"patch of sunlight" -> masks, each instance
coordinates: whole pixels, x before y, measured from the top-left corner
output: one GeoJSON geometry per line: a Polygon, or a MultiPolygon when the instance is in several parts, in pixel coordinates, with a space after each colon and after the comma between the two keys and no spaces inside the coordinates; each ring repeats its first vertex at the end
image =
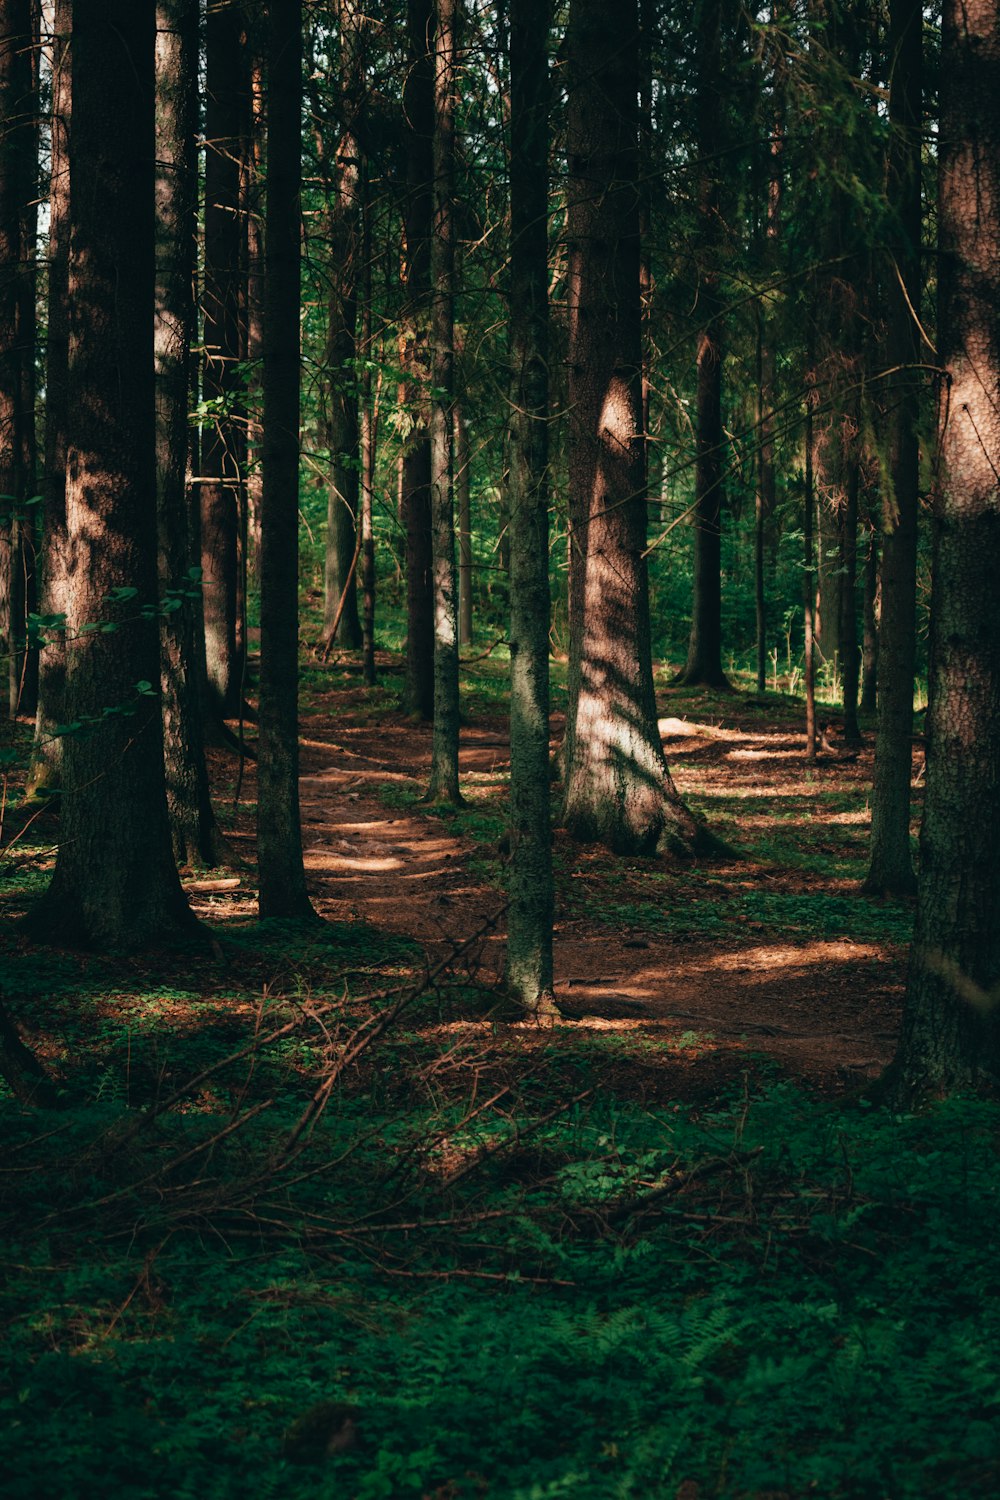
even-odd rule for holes
{"type": "Polygon", "coordinates": [[[847,960],[862,961],[881,958],[884,952],[879,945],[859,943],[846,940],[817,941],[799,945],[789,944],[741,949],[737,954],[730,952],[719,954],[704,961],[701,968],[740,971],[759,969],[768,971],[816,963],[847,960]]]}
{"type": "Polygon", "coordinates": [[[791,749],[776,749],[766,748],[761,750],[751,749],[735,749],[727,752],[725,758],[729,760],[740,760],[801,759],[804,753],[802,747],[791,749]]]}

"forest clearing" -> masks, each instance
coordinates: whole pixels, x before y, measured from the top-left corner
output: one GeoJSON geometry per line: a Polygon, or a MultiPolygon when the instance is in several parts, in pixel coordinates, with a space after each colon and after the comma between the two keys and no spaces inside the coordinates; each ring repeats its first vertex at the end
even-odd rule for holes
{"type": "Polygon", "coordinates": [[[0,1493],[6,1498],[398,1500],[955,1500],[1000,1492],[1000,609],[1000,0],[379,0],[0,0],[0,1321],[0,1493]]]}

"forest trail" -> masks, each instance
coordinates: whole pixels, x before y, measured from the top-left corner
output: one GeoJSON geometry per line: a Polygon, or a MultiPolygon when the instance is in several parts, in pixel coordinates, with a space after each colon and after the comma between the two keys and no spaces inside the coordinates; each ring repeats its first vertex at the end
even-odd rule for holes
{"type": "MultiPolygon", "coordinates": [[[[699,1077],[733,1070],[748,1053],[770,1057],[790,1074],[835,1091],[879,1073],[890,1057],[897,1032],[905,950],[843,930],[839,935],[778,932],[765,920],[755,920],[755,902],[793,904],[796,913],[831,895],[849,910],[856,883],[753,857],[691,869],[654,862],[620,862],[598,849],[574,845],[558,834],[555,853],[562,872],[555,938],[556,992],[573,1029],[631,1033],[631,1045],[675,1048],[678,1061],[697,1062],[699,1077]],[[707,938],[689,930],[663,931],[643,918],[652,896],[659,908],[713,929],[707,938]]],[[[315,903],[325,917],[340,922],[358,921],[413,938],[436,960],[481,928],[502,908],[497,851],[414,805],[427,782],[431,731],[396,715],[371,720],[352,715],[351,693],[340,693],[335,713],[310,715],[304,726],[301,789],[306,871],[315,903]]],[[[671,767],[681,792],[701,802],[728,797],[743,803],[735,826],[746,834],[814,792],[822,798],[867,782],[870,764],[820,764],[804,784],[799,738],[772,724],[696,725],[669,716],[661,721],[671,767]]],[[[471,805],[500,813],[509,760],[506,721],[498,716],[462,728],[462,780],[471,805]]],[[[503,962],[502,924],[475,948],[471,978],[486,989],[496,981],[503,962]]],[[[867,836],[863,812],[829,813],[821,815],[857,839],[867,836]]]]}

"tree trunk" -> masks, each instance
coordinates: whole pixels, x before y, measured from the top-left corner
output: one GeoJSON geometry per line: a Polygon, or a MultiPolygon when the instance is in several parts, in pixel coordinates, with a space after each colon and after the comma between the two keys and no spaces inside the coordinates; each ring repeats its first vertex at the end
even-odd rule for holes
{"type": "Polygon", "coordinates": [[[263,455],[260,673],[257,824],[261,918],[309,918],[315,916],[305,888],[298,790],[298,519],[300,363],[300,292],[302,25],[301,0],[284,0],[270,9],[268,89],[268,157],[263,326],[263,455]]]}
{"type": "Polygon", "coordinates": [[[553,1007],[552,919],[554,902],[551,851],[549,747],[548,409],[548,145],[550,5],[547,0],[512,0],[510,15],[511,112],[510,129],[511,238],[509,328],[512,368],[510,411],[508,499],[511,545],[510,637],[511,703],[510,859],[506,985],[531,1014],[545,1013],[553,1007]]]}
{"type": "MultiPolygon", "coordinates": [[[[816,757],[815,664],[816,632],[815,628],[816,576],[814,568],[814,521],[816,514],[814,474],[814,429],[813,418],[814,388],[807,388],[804,430],[805,456],[804,468],[803,521],[804,684],[806,712],[806,759],[813,762],[816,757]]],[[[813,363],[811,337],[807,351],[807,365],[811,374],[813,363]]]]}
{"type": "Polygon", "coordinates": [[[373,353],[372,322],[372,263],[371,204],[367,156],[363,154],[361,168],[362,203],[361,208],[361,351],[363,362],[360,397],[361,461],[361,516],[362,538],[361,563],[363,602],[363,669],[366,686],[374,686],[376,682],[375,649],[375,618],[376,586],[373,515],[377,431],[376,412],[373,408],[373,386],[371,368],[373,353]]]}
{"type": "MultiPolygon", "coordinates": [[[[54,0],[49,25],[52,39],[50,57],[52,109],[51,123],[47,316],[43,474],[43,535],[40,572],[40,615],[51,622],[64,618],[68,609],[68,549],[66,527],[66,453],[69,311],[67,290],[69,255],[69,138],[71,107],[70,68],[71,0],[54,0]]],[[[66,650],[65,628],[55,623],[43,627],[39,647],[38,711],[26,795],[42,801],[60,787],[64,740],[53,731],[68,720],[65,702],[66,650]]]]}
{"type": "Polygon", "coordinates": [[[724,134],[721,79],[722,61],[722,0],[701,0],[696,48],[697,88],[697,149],[701,164],[698,194],[699,287],[697,300],[702,322],[697,337],[696,440],[692,622],[687,661],[677,680],[689,686],[729,687],[722,665],[721,519],[723,506],[723,429],[722,418],[723,310],[719,288],[721,201],[720,176],[724,134]]]}
{"type": "Polygon", "coordinates": [[[339,141],[327,188],[330,203],[325,232],[329,250],[328,272],[329,284],[325,379],[326,437],[330,464],[324,575],[324,643],[331,641],[335,619],[337,643],[354,651],[363,643],[357,600],[357,572],[355,556],[360,515],[360,430],[357,367],[357,293],[360,270],[359,119],[364,87],[360,30],[363,20],[355,0],[339,0],[341,94],[343,118],[339,141]]]}
{"type": "Polygon", "coordinates": [[[841,608],[839,631],[842,675],[843,735],[848,743],[860,744],[861,738],[857,715],[860,672],[860,655],[857,626],[857,545],[860,474],[859,432],[849,456],[847,472],[844,476],[841,506],[837,514],[841,568],[840,604],[841,608]]]}
{"type": "Polygon", "coordinates": [[[572,0],[567,38],[570,301],[569,398],[571,569],[570,712],[566,737],[564,822],[574,837],[600,840],[619,853],[652,852],[660,846],[690,851],[699,840],[700,827],[678,798],[665,764],[659,736],[652,676],[647,571],[645,557],[646,523],[637,183],[638,24],[636,0],[610,11],[600,0],[572,0]]]}
{"type": "Polygon", "coordinates": [[[430,249],[433,209],[434,68],[433,64],[434,0],[407,0],[408,64],[403,99],[406,128],[407,187],[404,209],[405,305],[402,316],[402,363],[405,373],[403,403],[412,424],[403,454],[402,495],[406,552],[407,648],[404,698],[409,712],[428,721],[434,713],[434,621],[431,534],[431,461],[428,401],[428,343],[430,316],[430,249]]]}
{"type": "Polygon", "coordinates": [[[25,583],[25,503],[31,496],[33,445],[33,380],[25,377],[34,360],[33,262],[26,262],[28,219],[35,192],[37,142],[36,109],[32,60],[34,41],[30,0],[9,0],[0,10],[0,118],[4,123],[0,148],[0,660],[5,658],[6,682],[0,701],[12,717],[19,711],[24,670],[27,603],[25,583]]]}
{"type": "Polygon", "coordinates": [[[248,371],[247,416],[247,460],[246,473],[247,545],[246,568],[248,578],[259,585],[261,491],[262,487],[260,454],[262,444],[260,374],[262,323],[264,252],[264,212],[266,83],[260,37],[255,34],[251,63],[251,129],[247,163],[247,203],[246,208],[247,276],[246,353],[248,371]]]}
{"type": "Polygon", "coordinates": [[[889,49],[891,62],[889,186],[899,227],[886,271],[890,302],[889,364],[896,369],[888,384],[891,407],[889,495],[884,506],[881,574],[880,671],[872,810],[871,856],[865,889],[874,894],[910,894],[916,887],[910,847],[910,791],[912,772],[912,717],[916,643],[916,571],[919,503],[919,416],[923,378],[917,364],[921,347],[913,313],[920,305],[922,62],[923,7],[915,0],[891,0],[889,49]]]}
{"type": "Polygon", "coordinates": [[[460,17],[459,0],[436,0],[433,231],[431,246],[431,275],[433,290],[432,325],[431,493],[434,620],[434,698],[430,785],[426,797],[432,802],[459,804],[459,699],[457,590],[453,489],[455,256],[454,247],[455,104],[457,31],[460,17]]]}
{"type": "Polygon", "coordinates": [[[175,858],[179,866],[218,864],[223,842],[212,810],[204,750],[196,632],[201,626],[201,593],[193,571],[200,553],[196,512],[190,501],[187,481],[190,356],[196,325],[193,285],[197,220],[197,169],[195,135],[197,120],[198,0],[157,0],[156,285],[155,316],[157,503],[161,584],[168,609],[161,626],[161,680],[167,798],[175,858]]]}
{"type": "Polygon", "coordinates": [[[195,928],[174,868],[166,809],[159,696],[153,686],[159,676],[155,494],[153,354],[154,231],[153,210],[155,0],[76,0],[73,8],[71,176],[70,323],[66,513],[71,562],[68,607],[67,699],[73,731],[66,736],[59,850],[51,886],[30,917],[30,929],[47,940],[107,948],[144,947],[195,928]]]}
{"type": "Polygon", "coordinates": [[[471,461],[467,421],[461,401],[456,401],[454,437],[456,502],[458,515],[459,547],[459,646],[470,646],[473,636],[473,612],[472,593],[473,567],[471,525],[471,461]]]}
{"type": "Polygon", "coordinates": [[[868,534],[868,543],[864,575],[862,617],[863,626],[861,687],[859,709],[862,714],[872,714],[876,711],[878,674],[879,636],[877,613],[878,607],[878,532],[872,527],[868,534]]]}
{"type": "Polygon", "coordinates": [[[243,378],[240,368],[245,346],[246,286],[246,219],[242,212],[248,123],[248,53],[243,0],[219,0],[208,7],[206,26],[206,107],[204,328],[203,396],[211,414],[202,436],[201,473],[201,546],[207,674],[212,710],[222,717],[237,715],[242,701],[245,660],[240,647],[243,606],[241,535],[245,511],[246,415],[243,378]]]}
{"type": "Polygon", "coordinates": [[[939,424],[942,470],[933,510],[934,550],[926,800],[921,839],[917,915],[899,1051],[888,1083],[896,1098],[1000,1085],[1000,866],[996,856],[996,830],[1000,823],[1000,620],[995,583],[1000,573],[1000,492],[996,456],[1000,451],[1000,326],[996,317],[1000,299],[1000,12],[997,0],[945,0],[942,31],[939,184],[939,284],[938,359],[943,368],[939,424]]]}

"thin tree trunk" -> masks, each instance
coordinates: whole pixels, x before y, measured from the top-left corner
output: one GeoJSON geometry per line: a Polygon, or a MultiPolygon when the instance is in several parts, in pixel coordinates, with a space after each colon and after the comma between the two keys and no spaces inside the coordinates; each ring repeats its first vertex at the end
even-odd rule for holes
{"type": "Polygon", "coordinates": [[[26,614],[22,536],[30,475],[26,470],[26,424],[34,421],[34,413],[25,409],[25,363],[33,354],[34,308],[25,295],[25,228],[34,177],[33,156],[36,147],[35,104],[32,82],[32,25],[30,0],[8,0],[0,12],[0,119],[4,125],[0,146],[0,659],[5,659],[5,688],[0,697],[4,711],[14,717],[18,710],[24,661],[26,614]]]}
{"type": "Polygon", "coordinates": [[[927,769],[916,921],[900,1046],[886,1089],[898,1101],[978,1087],[1000,1088],[1000,866],[995,849],[1000,819],[1000,614],[996,606],[996,581],[1000,573],[1000,483],[997,478],[1000,426],[996,393],[1000,385],[1000,259],[1000,7],[995,0],[945,0],[942,32],[938,215],[938,358],[942,368],[939,422],[941,478],[934,500],[934,547],[927,769]]]}
{"type": "Polygon", "coordinates": [[[878,600],[878,534],[874,527],[869,532],[864,576],[862,618],[863,624],[862,647],[862,670],[859,709],[862,714],[872,714],[876,711],[879,649],[879,633],[877,616],[878,600]]]}
{"type": "Polygon", "coordinates": [[[767,513],[768,488],[773,489],[773,465],[765,451],[764,421],[769,395],[765,392],[763,334],[763,314],[758,301],[756,324],[757,408],[757,481],[755,498],[754,539],[755,616],[756,636],[756,687],[758,694],[766,690],[766,657],[767,635],[765,580],[765,521],[767,513]]]}
{"type": "MultiPolygon", "coordinates": [[[[69,246],[69,138],[71,107],[70,70],[71,0],[54,0],[49,27],[52,39],[50,57],[52,109],[51,121],[47,317],[43,475],[43,533],[40,574],[40,615],[51,622],[64,618],[68,610],[68,548],[66,526],[66,451],[69,329],[68,282],[69,246]]],[[[42,801],[60,787],[64,740],[53,733],[56,727],[69,721],[65,703],[66,643],[64,627],[53,624],[43,628],[39,646],[38,711],[26,795],[42,801]]]]}
{"type": "Polygon", "coordinates": [[[376,682],[375,649],[375,620],[376,586],[373,515],[376,450],[376,414],[373,408],[373,387],[371,367],[373,352],[372,327],[372,245],[371,222],[372,213],[367,157],[363,155],[361,167],[362,202],[361,210],[361,351],[363,362],[360,397],[361,461],[361,516],[362,538],[361,561],[363,604],[363,671],[366,685],[374,686],[376,682]]]}
{"type": "Polygon", "coordinates": [[[302,23],[301,0],[284,0],[270,11],[268,70],[268,160],[263,327],[263,454],[260,675],[257,826],[261,917],[308,918],[315,915],[307,894],[304,875],[298,789],[298,522],[300,363],[300,290],[302,23]]]}
{"type": "Polygon", "coordinates": [[[251,62],[251,133],[246,165],[248,198],[246,210],[247,270],[246,358],[248,368],[246,498],[247,522],[247,551],[246,564],[248,579],[259,584],[260,548],[261,473],[260,368],[261,357],[264,253],[264,209],[266,84],[263,55],[255,39],[251,62]]]}
{"type": "Polygon", "coordinates": [[[243,608],[241,537],[245,513],[246,409],[240,364],[245,350],[246,277],[245,162],[248,122],[248,53],[243,0],[217,0],[208,7],[206,26],[206,102],[204,344],[203,396],[213,411],[201,442],[201,557],[208,684],[213,711],[224,718],[240,712],[245,662],[240,646],[243,608]]]}
{"type": "Polygon", "coordinates": [[[916,0],[893,0],[890,9],[890,186],[899,226],[886,271],[890,300],[889,362],[896,372],[890,379],[891,422],[890,494],[884,506],[881,573],[880,674],[872,808],[871,854],[865,889],[876,894],[911,894],[916,886],[910,847],[913,685],[916,650],[916,569],[918,532],[919,450],[918,427],[923,376],[917,366],[921,346],[913,314],[920,305],[922,62],[923,6],[916,0]]]}
{"type": "MultiPolygon", "coordinates": [[[[816,512],[814,473],[814,443],[813,404],[816,389],[812,386],[807,392],[805,415],[805,452],[803,508],[804,678],[806,713],[806,759],[813,762],[816,758],[815,663],[816,633],[815,626],[816,580],[814,565],[814,520],[816,512]]],[[[811,375],[814,364],[811,335],[806,360],[811,375]]]]}
{"type": "Polygon", "coordinates": [[[473,637],[473,615],[472,592],[473,568],[471,525],[471,459],[467,423],[462,402],[456,400],[455,409],[454,448],[455,458],[455,482],[459,538],[459,646],[469,646],[473,637]]]}
{"type": "Polygon", "coordinates": [[[857,626],[857,554],[858,508],[860,478],[859,455],[856,445],[848,461],[850,466],[845,480],[842,506],[838,515],[838,522],[842,578],[840,595],[841,611],[839,629],[842,673],[843,733],[846,742],[857,744],[862,740],[857,716],[860,673],[860,655],[857,626]]]}
{"type": "Polygon", "coordinates": [[[154,234],[153,205],[155,0],[73,0],[72,79],[69,414],[66,508],[72,583],[68,597],[67,710],[77,729],[66,737],[59,851],[51,886],[29,918],[31,931],[47,939],[104,948],[145,947],[196,927],[173,866],[165,797],[160,707],[156,553],[153,354],[154,234]]]}
{"type": "Polygon", "coordinates": [[[355,0],[338,0],[342,131],[332,165],[324,142],[321,169],[328,178],[329,206],[325,234],[329,249],[329,291],[326,346],[326,440],[330,463],[324,572],[324,605],[323,642],[330,643],[336,619],[336,641],[351,651],[362,645],[362,629],[358,610],[355,556],[360,515],[360,442],[359,391],[356,373],[358,298],[360,269],[359,122],[364,86],[360,29],[364,21],[355,0]]]}
{"type": "Polygon", "coordinates": [[[722,688],[729,686],[722,664],[721,519],[723,508],[723,428],[722,421],[723,311],[719,286],[720,225],[721,215],[720,158],[723,144],[722,67],[722,0],[701,0],[697,38],[697,131],[701,176],[699,187],[699,275],[698,306],[702,318],[697,338],[696,440],[692,622],[686,665],[677,680],[686,684],[722,688]]]}
{"type": "Polygon", "coordinates": [[[157,495],[161,586],[169,608],[161,627],[161,682],[167,800],[177,866],[214,865],[220,861],[223,843],[212,809],[204,750],[196,633],[201,624],[200,595],[193,573],[200,550],[187,485],[189,387],[196,316],[193,288],[197,202],[196,124],[197,120],[198,0],[157,0],[156,282],[155,317],[157,495]]]}
{"type": "Polygon", "coordinates": [[[435,100],[433,222],[431,249],[431,276],[433,288],[432,333],[431,489],[433,577],[434,581],[434,707],[430,782],[427,797],[432,802],[459,803],[459,702],[457,584],[455,549],[453,470],[454,394],[454,317],[455,265],[454,242],[455,106],[457,29],[460,17],[459,0],[436,0],[434,96],[435,100]]]}
{"type": "Polygon", "coordinates": [[[549,746],[548,409],[548,145],[550,5],[547,0],[512,0],[510,14],[511,113],[511,240],[509,326],[512,367],[508,512],[511,518],[511,752],[509,906],[505,980],[508,988],[532,1015],[553,1010],[552,920],[554,903],[551,850],[549,746]]]}
{"type": "Polygon", "coordinates": [[[406,123],[407,189],[404,212],[405,286],[401,363],[406,372],[403,403],[412,424],[403,453],[402,492],[406,555],[407,636],[405,700],[410,713],[428,721],[434,713],[434,622],[431,532],[431,462],[428,399],[429,374],[428,355],[430,284],[430,249],[433,209],[434,68],[433,64],[434,0],[407,0],[408,63],[403,102],[406,123]]]}

